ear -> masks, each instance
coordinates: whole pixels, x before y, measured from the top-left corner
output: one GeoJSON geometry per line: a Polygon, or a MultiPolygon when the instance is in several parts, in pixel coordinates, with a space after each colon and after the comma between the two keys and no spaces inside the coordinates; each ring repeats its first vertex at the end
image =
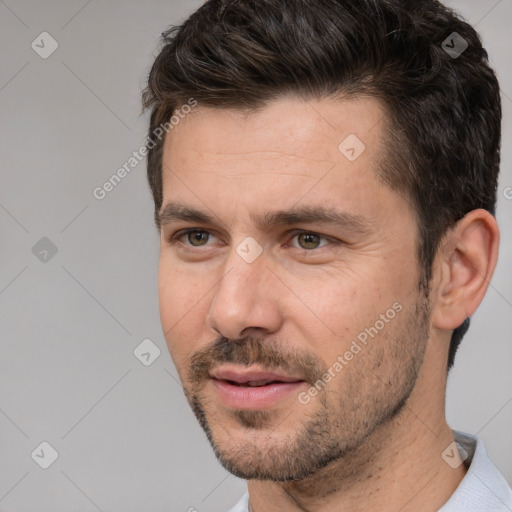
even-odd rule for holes
{"type": "Polygon", "coordinates": [[[432,326],[441,329],[451,330],[458,327],[465,319],[473,314],[483,299],[496,266],[499,246],[499,230],[495,217],[487,211],[482,209],[477,209],[471,211],[459,221],[444,237],[436,258],[436,275],[437,281],[435,302],[433,306],[432,317],[432,326]]]}

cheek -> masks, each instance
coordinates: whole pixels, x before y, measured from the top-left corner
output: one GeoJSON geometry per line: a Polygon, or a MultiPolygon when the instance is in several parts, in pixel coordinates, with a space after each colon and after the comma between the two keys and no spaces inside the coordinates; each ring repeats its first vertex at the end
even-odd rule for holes
{"type": "Polygon", "coordinates": [[[201,319],[205,319],[208,296],[205,296],[207,289],[204,290],[198,280],[179,271],[176,265],[171,265],[161,262],[159,266],[158,281],[158,287],[160,318],[163,331],[171,357],[177,366],[193,351],[197,349],[199,345],[201,328],[204,324],[201,319]]]}
{"type": "Polygon", "coordinates": [[[394,303],[403,299],[398,285],[392,288],[388,275],[377,266],[373,272],[368,271],[351,273],[343,272],[333,275],[325,275],[313,280],[296,280],[291,286],[298,298],[288,303],[289,313],[294,318],[303,339],[308,348],[324,361],[327,366],[334,364],[339,356],[346,356],[346,360],[358,359],[356,366],[373,357],[379,359],[382,355],[368,349],[363,343],[382,342],[391,335],[395,326],[391,316],[395,317],[395,312],[392,308],[394,303]],[[386,316],[387,323],[380,318],[382,314],[386,316]]]}
{"type": "Polygon", "coordinates": [[[168,330],[199,302],[202,295],[201,290],[202,283],[200,277],[194,275],[180,267],[179,263],[162,253],[160,259],[158,273],[158,290],[161,320],[164,327],[168,330]]]}
{"type": "Polygon", "coordinates": [[[374,322],[382,308],[387,309],[389,300],[381,293],[381,284],[368,272],[349,273],[344,270],[337,272],[330,272],[304,278],[297,278],[292,281],[288,278],[286,282],[293,294],[287,291],[287,295],[294,295],[288,302],[288,307],[292,315],[299,320],[306,332],[319,331],[327,336],[332,341],[333,337],[342,344],[352,332],[357,332],[360,327],[364,328],[370,321],[374,322]]]}

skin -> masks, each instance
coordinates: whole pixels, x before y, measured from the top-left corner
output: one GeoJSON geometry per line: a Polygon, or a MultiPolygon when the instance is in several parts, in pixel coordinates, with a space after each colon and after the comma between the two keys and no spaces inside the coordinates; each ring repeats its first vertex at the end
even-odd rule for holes
{"type": "Polygon", "coordinates": [[[222,464],[231,472],[248,480],[251,510],[256,512],[329,511],[436,511],[447,501],[467,472],[464,463],[453,470],[440,456],[454,438],[444,416],[448,348],[452,331],[477,309],[484,296],[498,259],[499,232],[495,219],[483,209],[470,212],[446,234],[435,258],[429,299],[418,287],[421,271],[415,253],[416,218],[408,201],[380,181],[375,171],[385,152],[386,111],[378,100],[366,97],[333,100],[284,97],[270,101],[264,109],[250,114],[234,110],[207,108],[199,105],[166,136],[163,159],[163,205],[176,200],[213,215],[214,223],[175,221],[162,225],[159,276],[160,316],[168,347],[191,405],[222,464]],[[282,363],[313,379],[348,350],[358,334],[374,324],[396,302],[403,309],[305,405],[293,393],[266,411],[236,411],[221,404],[212,385],[192,362],[217,365],[212,347],[222,342],[232,347],[232,362],[245,355],[254,369],[268,369],[259,358],[264,354],[274,370],[282,363]],[[260,229],[249,215],[307,205],[320,205],[364,216],[371,229],[363,233],[343,227],[315,223],[260,229]],[[356,134],[367,148],[355,161],[349,161],[337,147],[350,134],[356,134]],[[263,252],[250,264],[235,251],[248,235],[257,241],[263,252]],[[171,244],[167,240],[184,228],[207,230],[198,246],[186,235],[171,244]],[[292,230],[302,230],[328,237],[310,245],[292,230]]]}

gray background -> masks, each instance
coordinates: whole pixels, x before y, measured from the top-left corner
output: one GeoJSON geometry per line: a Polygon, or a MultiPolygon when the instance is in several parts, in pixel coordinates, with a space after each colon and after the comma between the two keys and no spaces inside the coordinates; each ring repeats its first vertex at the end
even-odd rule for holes
{"type": "MultiPolygon", "coordinates": [[[[143,144],[147,120],[140,113],[140,91],[157,48],[158,35],[170,24],[178,22],[200,5],[199,1],[0,0],[0,106],[1,118],[0,151],[1,173],[0,204],[1,255],[0,276],[0,509],[4,511],[186,511],[193,507],[200,512],[227,510],[245,490],[245,483],[228,474],[216,461],[204,435],[188,407],[165,344],[159,321],[156,284],[159,240],[152,222],[152,202],[145,179],[145,162],[141,163],[100,202],[92,194],[143,144]],[[31,47],[31,43],[42,32],[47,30],[60,46],[48,59],[42,59],[31,47]],[[147,337],[162,351],[160,356],[147,368],[133,354],[134,349],[147,337]],[[30,456],[43,440],[49,442],[60,455],[45,471],[30,456]],[[42,237],[48,237],[58,250],[43,263],[31,250],[42,237]]],[[[447,414],[452,427],[481,436],[500,471],[512,483],[512,348],[510,333],[512,329],[512,200],[505,199],[506,188],[512,186],[512,95],[511,36],[512,0],[461,0],[449,2],[480,30],[502,84],[504,112],[503,160],[497,216],[502,235],[498,267],[482,305],[475,315],[449,379],[447,414]]]]}

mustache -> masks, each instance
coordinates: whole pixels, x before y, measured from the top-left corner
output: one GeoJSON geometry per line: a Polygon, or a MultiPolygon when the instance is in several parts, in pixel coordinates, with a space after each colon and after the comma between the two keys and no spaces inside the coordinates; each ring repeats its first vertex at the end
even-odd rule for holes
{"type": "Polygon", "coordinates": [[[210,372],[217,366],[223,363],[241,364],[246,366],[255,365],[261,365],[266,371],[282,371],[302,379],[312,385],[328,370],[327,366],[318,358],[311,353],[293,348],[265,338],[245,337],[238,340],[230,340],[224,337],[219,337],[209,346],[193,353],[189,360],[189,378],[191,383],[198,385],[210,378],[210,372]]]}

